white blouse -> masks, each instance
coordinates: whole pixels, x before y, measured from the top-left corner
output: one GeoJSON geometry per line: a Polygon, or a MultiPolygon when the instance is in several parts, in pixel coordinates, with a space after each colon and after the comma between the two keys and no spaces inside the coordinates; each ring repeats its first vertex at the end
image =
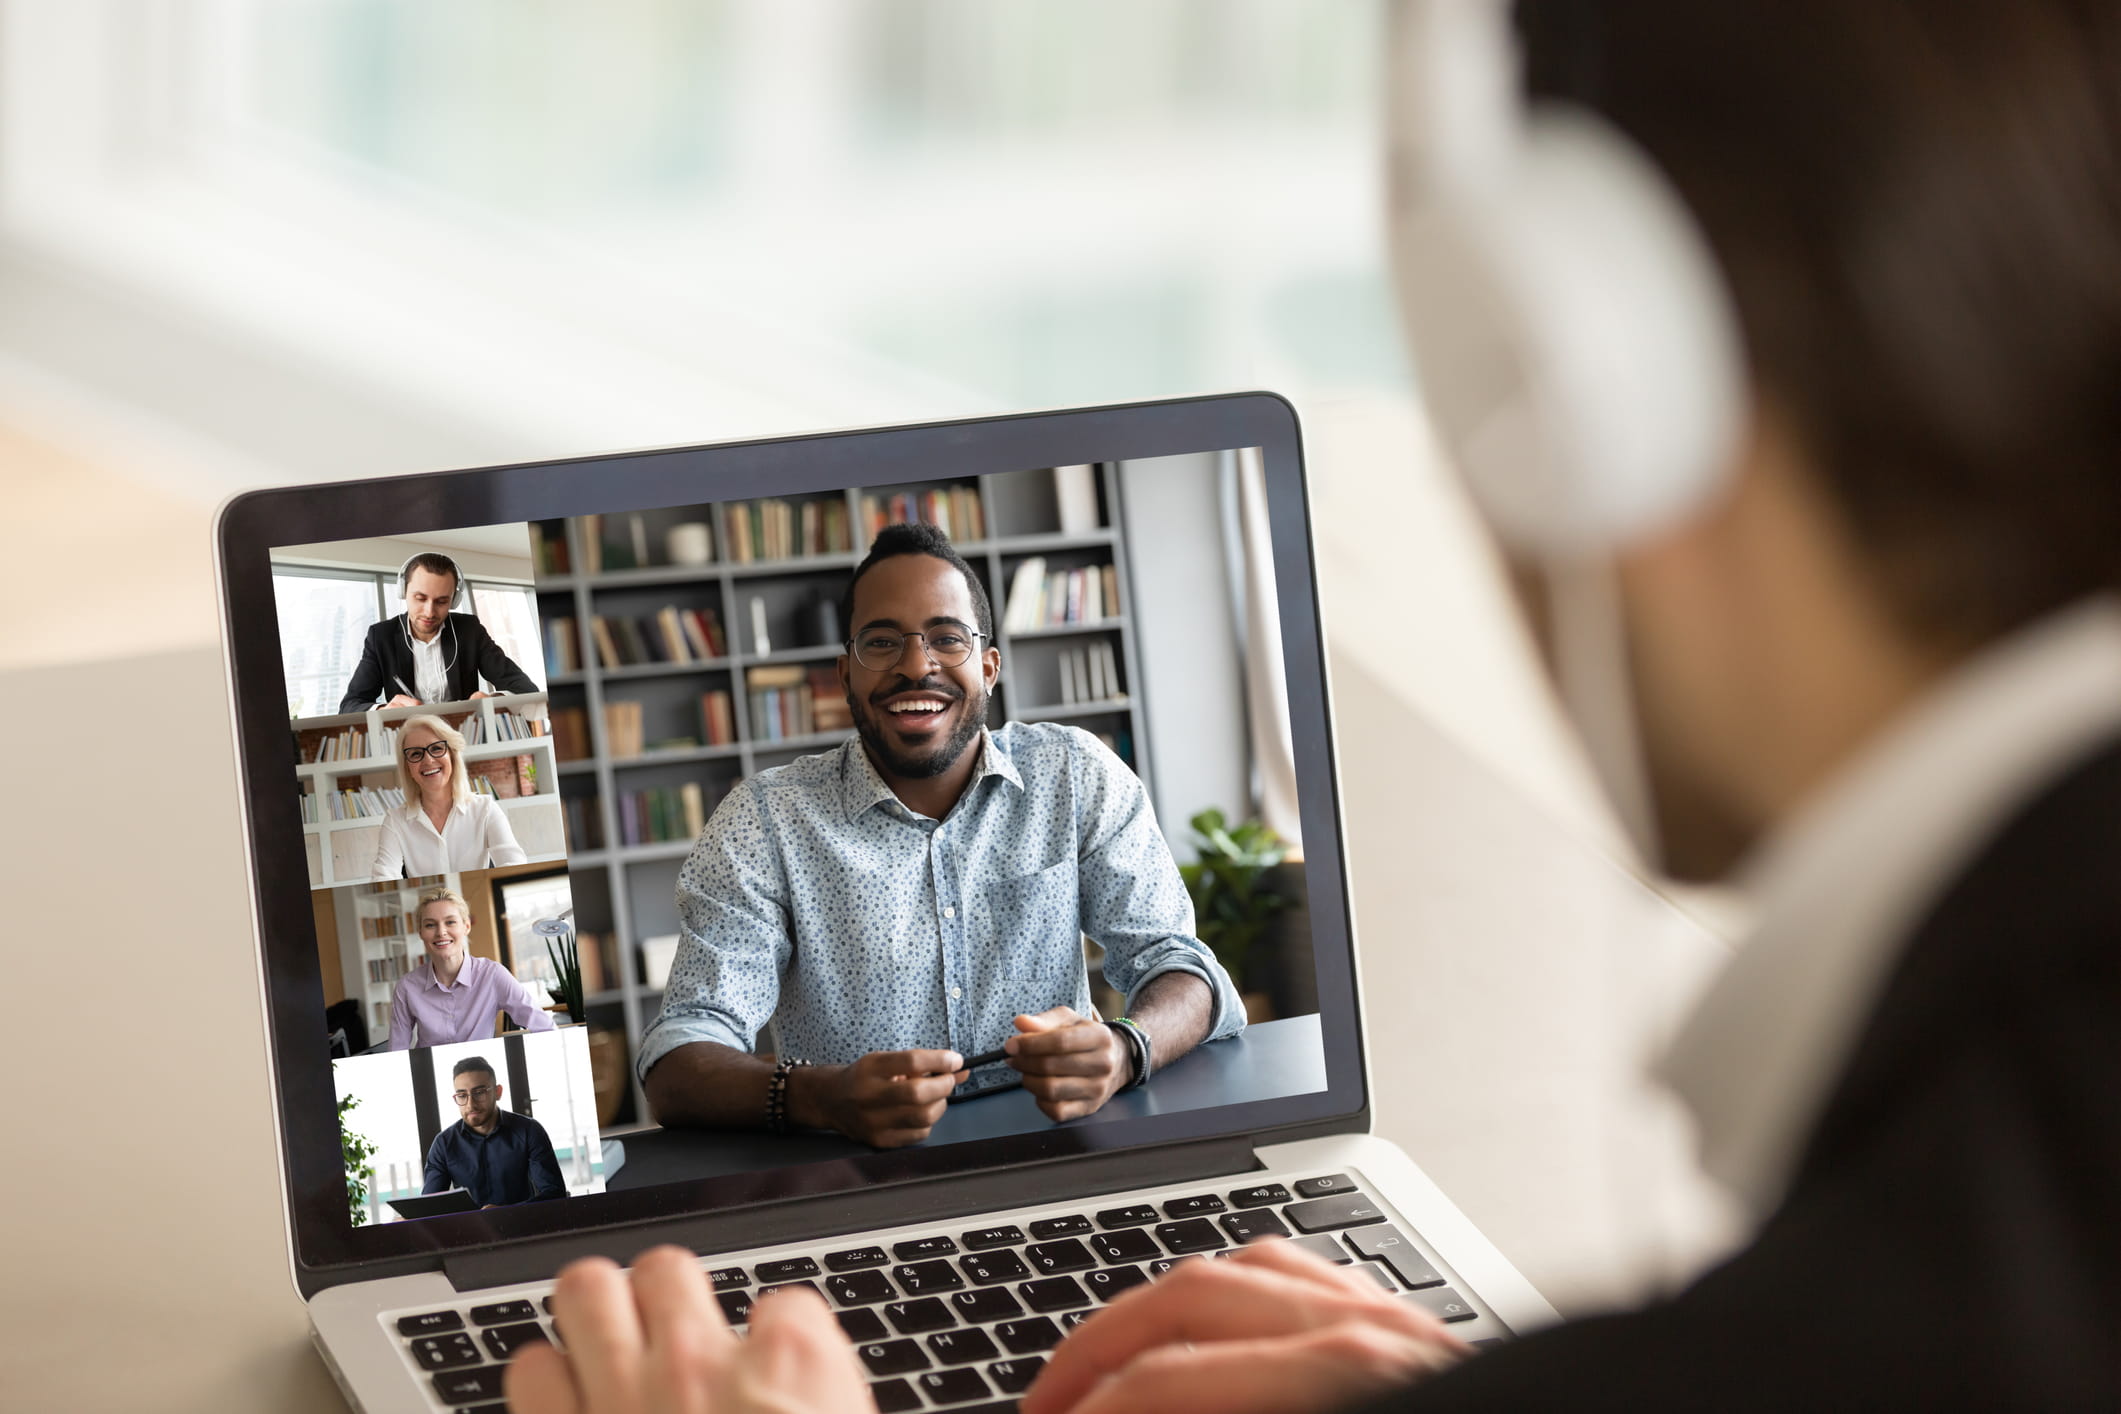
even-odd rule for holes
{"type": "Polygon", "coordinates": [[[372,878],[418,877],[452,871],[487,868],[527,862],[527,854],[515,838],[504,811],[495,798],[474,793],[453,806],[444,829],[438,832],[417,801],[388,812],[382,820],[372,878]]]}

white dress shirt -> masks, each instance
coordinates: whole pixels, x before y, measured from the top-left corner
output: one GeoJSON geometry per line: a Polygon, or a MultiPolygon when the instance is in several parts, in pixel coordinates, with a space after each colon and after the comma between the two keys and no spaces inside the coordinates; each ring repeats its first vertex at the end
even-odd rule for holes
{"type": "Polygon", "coordinates": [[[527,853],[516,840],[503,809],[495,798],[474,793],[454,804],[443,830],[438,831],[417,801],[387,812],[382,819],[372,878],[418,877],[468,869],[480,869],[527,862],[527,853]]]}
{"type": "Polygon", "coordinates": [[[424,705],[449,701],[445,639],[453,648],[455,635],[447,621],[428,642],[423,642],[407,629],[412,648],[414,667],[414,689],[424,705]]]}
{"type": "Polygon", "coordinates": [[[1758,926],[1707,992],[1659,1065],[1660,1076],[1694,1113],[1703,1169],[1731,1191],[1757,1222],[1773,1210],[1908,936],[1926,909],[2010,816],[2121,726],[2121,603],[2104,596],[2058,612],[2016,633],[1962,667],[1888,729],[1765,843],[1743,880],[1758,906],[1758,926]]]}

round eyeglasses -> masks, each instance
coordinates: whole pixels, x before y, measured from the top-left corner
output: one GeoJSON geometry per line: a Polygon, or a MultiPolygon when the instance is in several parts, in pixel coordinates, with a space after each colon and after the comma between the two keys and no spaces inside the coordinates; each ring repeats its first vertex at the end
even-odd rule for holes
{"type": "Polygon", "coordinates": [[[430,758],[438,761],[448,754],[449,749],[446,742],[438,740],[425,747],[406,748],[403,752],[404,758],[408,764],[417,765],[424,758],[430,758]]]}
{"type": "Polygon", "coordinates": [[[909,639],[921,638],[929,657],[942,666],[951,667],[962,665],[970,658],[985,635],[959,628],[941,628],[929,634],[917,631],[905,633],[890,629],[872,628],[862,632],[848,644],[854,657],[864,667],[872,671],[884,671],[894,667],[902,660],[909,639]]]}

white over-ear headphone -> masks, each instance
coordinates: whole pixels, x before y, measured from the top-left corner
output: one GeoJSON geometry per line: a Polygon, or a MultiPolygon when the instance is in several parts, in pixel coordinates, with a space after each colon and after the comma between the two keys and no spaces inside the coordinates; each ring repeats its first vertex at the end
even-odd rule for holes
{"type": "Polygon", "coordinates": [[[1394,14],[1390,192],[1396,274],[1422,391],[1436,429],[1495,529],[1514,547],[1550,560],[1597,557],[1673,523],[1708,499],[1734,461],[1744,401],[1742,356],[1727,293],[1703,238],[1661,173],[1614,128],[1586,111],[1524,102],[1506,0],[1406,0],[1394,14]]]}

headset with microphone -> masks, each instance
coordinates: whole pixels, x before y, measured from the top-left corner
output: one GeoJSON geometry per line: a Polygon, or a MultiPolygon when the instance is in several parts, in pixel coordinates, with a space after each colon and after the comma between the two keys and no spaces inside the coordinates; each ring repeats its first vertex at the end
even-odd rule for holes
{"type": "MultiPolygon", "coordinates": [[[[405,560],[400,571],[401,602],[409,593],[409,577],[415,568],[422,568],[433,574],[449,573],[452,577],[453,593],[445,612],[444,626],[450,637],[448,656],[442,667],[445,675],[452,670],[457,653],[457,631],[448,616],[458,611],[464,601],[466,590],[463,575],[454,560],[437,552],[421,552],[405,560]],[[436,567],[437,560],[447,569],[436,567]]],[[[414,650],[415,640],[410,630],[410,615],[408,611],[401,615],[401,628],[409,653],[414,650]]],[[[398,685],[409,696],[416,696],[400,678],[398,685]]]]}
{"type": "Polygon", "coordinates": [[[1612,556],[1684,521],[1713,498],[1736,465],[1746,394],[1742,349],[1731,301],[1706,242],[1676,193],[1635,145],[1596,115],[1567,105],[1526,103],[1507,0],[1405,0],[1393,10],[1389,189],[1392,259],[1421,392],[1437,434],[1486,519],[1509,549],[1540,564],[1549,585],[1554,669],[1563,699],[1630,833],[1649,860],[1658,855],[1630,690],[1612,556]]]}

